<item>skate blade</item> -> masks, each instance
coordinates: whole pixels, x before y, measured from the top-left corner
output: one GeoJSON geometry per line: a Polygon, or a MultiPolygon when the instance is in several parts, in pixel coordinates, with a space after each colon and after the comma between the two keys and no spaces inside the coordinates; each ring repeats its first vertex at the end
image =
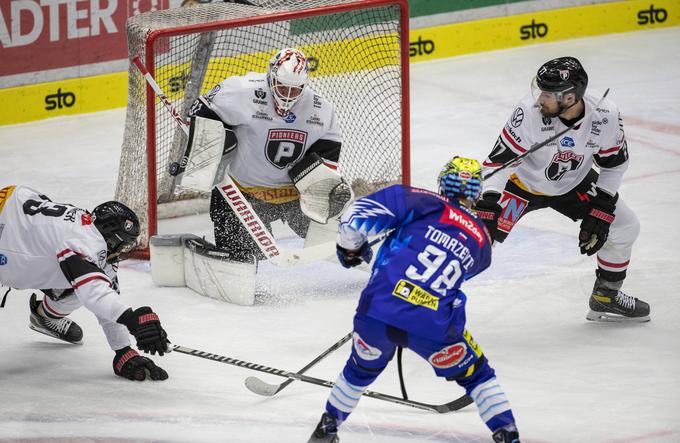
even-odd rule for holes
{"type": "Polygon", "coordinates": [[[29,328],[35,331],[67,343],[82,345],[83,341],[82,340],[76,341],[70,341],[62,338],[56,335],[50,331],[37,327],[32,324],[29,324],[29,328]]]}
{"type": "Polygon", "coordinates": [[[587,313],[586,319],[590,321],[603,322],[631,323],[641,323],[650,321],[650,317],[649,315],[641,317],[627,317],[617,314],[605,312],[599,312],[591,310],[587,313]]]}

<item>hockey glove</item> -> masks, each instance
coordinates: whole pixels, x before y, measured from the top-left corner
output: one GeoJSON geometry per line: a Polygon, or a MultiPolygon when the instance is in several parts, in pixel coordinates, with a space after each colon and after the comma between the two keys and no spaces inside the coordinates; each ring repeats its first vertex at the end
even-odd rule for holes
{"type": "Polygon", "coordinates": [[[595,254],[606,242],[611,224],[615,218],[614,212],[616,205],[617,196],[612,196],[597,187],[597,194],[591,201],[587,214],[582,221],[580,226],[579,239],[580,252],[589,256],[595,254]]]}
{"type": "Polygon", "coordinates": [[[150,307],[142,307],[133,311],[129,308],[118,318],[117,322],[126,326],[131,334],[136,338],[138,348],[144,352],[154,354],[158,352],[161,357],[168,351],[168,344],[170,343],[157,315],[152,310],[150,307]]]}
{"type": "Polygon", "coordinates": [[[116,375],[126,378],[130,380],[143,381],[148,377],[152,380],[166,380],[168,376],[167,372],[163,369],[155,364],[151,359],[140,355],[128,346],[117,351],[113,361],[113,368],[116,375]]]}
{"type": "Polygon", "coordinates": [[[475,210],[479,218],[483,221],[486,226],[493,241],[497,241],[501,243],[507,238],[508,233],[498,230],[498,220],[502,211],[501,205],[497,202],[500,200],[500,194],[496,192],[488,192],[483,194],[482,198],[475,203],[475,210]]]}
{"type": "Polygon", "coordinates": [[[373,252],[368,242],[364,242],[358,250],[349,250],[344,248],[338,244],[336,244],[336,250],[337,256],[341,265],[346,268],[351,268],[359,265],[363,262],[370,263],[373,256],[373,252]]]}

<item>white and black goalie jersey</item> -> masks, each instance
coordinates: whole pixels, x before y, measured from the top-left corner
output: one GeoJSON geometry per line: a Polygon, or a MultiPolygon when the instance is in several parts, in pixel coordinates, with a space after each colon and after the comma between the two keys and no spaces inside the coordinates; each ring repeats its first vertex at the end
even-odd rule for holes
{"type": "Polygon", "coordinates": [[[114,322],[129,307],[121,303],[116,295],[118,289],[116,268],[107,262],[107,247],[103,237],[96,228],[89,213],[72,205],[52,202],[49,198],[28,187],[22,186],[9,186],[0,190],[0,284],[17,289],[73,289],[79,301],[99,318],[114,322]]]}
{"type": "MultiPolygon", "coordinates": [[[[491,191],[502,192],[508,179],[514,174],[528,191],[536,194],[563,195],[579,184],[585,177],[594,165],[601,168],[597,186],[614,195],[618,191],[623,175],[628,166],[627,146],[619,110],[613,102],[605,99],[589,117],[589,112],[597,105],[598,99],[585,95],[584,100],[586,118],[581,124],[558,139],[525,157],[518,166],[510,166],[484,182],[484,192],[491,191]]],[[[530,94],[523,98],[502,130],[491,153],[483,164],[485,175],[507,162],[526,152],[533,146],[568,128],[559,118],[542,117],[534,98],[530,94]]]]}
{"type": "Polygon", "coordinates": [[[233,129],[238,140],[238,146],[230,163],[230,174],[241,186],[272,188],[293,185],[287,171],[309,152],[315,152],[336,167],[339,156],[342,136],[333,105],[307,86],[304,90],[300,99],[284,118],[275,112],[274,102],[268,87],[265,73],[249,73],[244,76],[229,77],[195,102],[190,114],[211,118],[217,117],[227,126],[233,129]]]}

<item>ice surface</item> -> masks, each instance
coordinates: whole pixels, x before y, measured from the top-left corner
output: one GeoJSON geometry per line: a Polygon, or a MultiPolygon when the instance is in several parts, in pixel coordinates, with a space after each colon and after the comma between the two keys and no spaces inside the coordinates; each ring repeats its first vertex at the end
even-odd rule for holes
{"type": "MultiPolygon", "coordinates": [[[[598,94],[610,87],[610,96],[622,110],[632,160],[621,189],[622,198],[638,213],[642,226],[624,290],[651,303],[652,321],[647,324],[594,324],[584,320],[596,260],[578,255],[576,224],[546,210],[527,216],[504,244],[496,248],[492,269],[467,284],[469,329],[485,350],[512,405],[524,442],[680,442],[680,256],[678,252],[680,208],[680,27],[551,43],[412,65],[412,184],[433,189],[437,171],[453,153],[484,158],[539,65],[554,56],[571,55],[580,58],[590,75],[590,91],[598,94]]],[[[112,354],[93,316],[83,309],[72,316],[86,331],[83,346],[63,344],[28,329],[28,291],[13,291],[0,315],[0,441],[149,442],[305,442],[323,409],[328,389],[296,382],[271,399],[249,393],[242,383],[253,371],[177,354],[155,359],[172,377],[163,383],[132,383],[113,376],[112,354]]],[[[134,307],[150,305],[159,313],[173,343],[288,370],[297,370],[349,331],[356,300],[368,274],[324,262],[290,270],[262,266],[256,307],[234,306],[198,296],[190,290],[155,288],[146,262],[127,262],[121,269],[122,298],[134,307]]],[[[0,187],[14,182],[34,186],[54,199],[90,207],[113,196],[124,121],[123,109],[0,128],[0,187]]],[[[341,430],[342,442],[479,442],[491,440],[473,405],[458,413],[439,415],[365,398],[341,430]]],[[[405,377],[411,399],[440,404],[461,395],[460,387],[434,377],[427,364],[408,351],[405,355],[405,377]]],[[[334,381],[349,353],[347,344],[307,373],[334,381]]],[[[370,389],[399,396],[396,369],[391,365],[370,389]]],[[[173,229],[192,230],[196,218],[208,219],[206,215],[173,222],[173,229]]],[[[271,384],[284,380],[261,375],[271,384]]]]}

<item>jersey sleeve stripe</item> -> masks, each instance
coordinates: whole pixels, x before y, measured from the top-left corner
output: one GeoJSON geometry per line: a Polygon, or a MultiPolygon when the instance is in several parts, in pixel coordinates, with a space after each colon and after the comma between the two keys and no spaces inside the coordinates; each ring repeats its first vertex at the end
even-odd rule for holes
{"type": "Polygon", "coordinates": [[[57,254],[57,257],[60,262],[67,259],[68,258],[74,256],[78,256],[83,257],[83,255],[76,252],[68,248],[63,250],[57,254]]]}
{"type": "Polygon", "coordinates": [[[614,263],[608,262],[602,259],[598,256],[597,260],[599,264],[609,268],[624,268],[628,266],[629,262],[629,260],[626,261],[621,263],[614,263]]]}
{"type": "Polygon", "coordinates": [[[517,143],[510,135],[505,128],[504,128],[502,132],[503,137],[510,143],[513,148],[521,153],[525,153],[527,150],[517,143]]]}
{"type": "Polygon", "coordinates": [[[486,160],[483,162],[483,166],[486,167],[491,167],[493,168],[498,167],[503,165],[503,163],[496,163],[486,160]]]}
{"type": "Polygon", "coordinates": [[[91,273],[93,274],[88,274],[80,277],[76,279],[72,282],[72,288],[76,289],[92,281],[97,280],[104,280],[111,288],[112,284],[111,281],[104,274],[98,273],[91,273]]]}

